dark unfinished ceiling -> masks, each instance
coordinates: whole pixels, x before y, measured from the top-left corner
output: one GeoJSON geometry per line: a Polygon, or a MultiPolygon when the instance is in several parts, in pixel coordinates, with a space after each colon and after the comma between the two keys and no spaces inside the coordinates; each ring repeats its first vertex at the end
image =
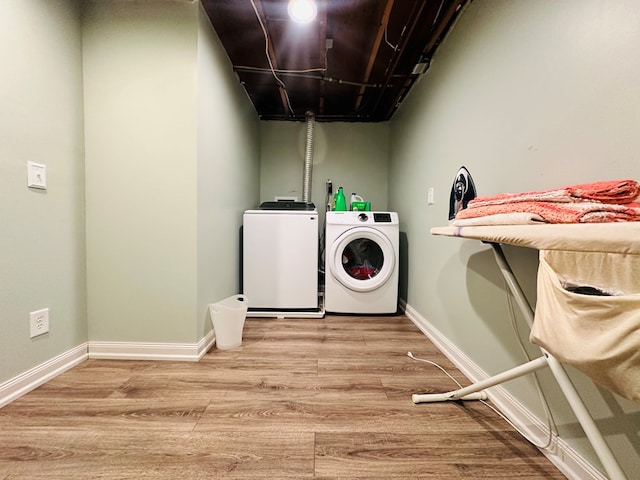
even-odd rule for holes
{"type": "Polygon", "coordinates": [[[290,19],[287,12],[288,0],[202,0],[203,6],[260,118],[266,120],[303,120],[308,110],[320,121],[343,121],[376,122],[390,119],[420,74],[426,70],[435,51],[451,26],[466,0],[317,0],[318,13],[315,20],[306,24],[297,24],[290,19]]]}

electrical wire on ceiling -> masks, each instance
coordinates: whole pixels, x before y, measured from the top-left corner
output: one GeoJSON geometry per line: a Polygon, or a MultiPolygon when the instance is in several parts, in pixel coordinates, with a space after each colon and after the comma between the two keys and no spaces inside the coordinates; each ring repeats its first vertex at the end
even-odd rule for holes
{"type": "MultiPolygon", "coordinates": [[[[384,34],[384,39],[387,45],[392,48],[394,52],[398,49],[399,43],[395,45],[391,44],[388,39],[388,23],[385,27],[384,34]]],[[[406,25],[405,25],[402,30],[400,36],[401,39],[406,29],[406,25]]]]}
{"type": "Polygon", "coordinates": [[[439,19],[445,0],[442,0],[432,23],[430,31],[432,31],[436,24],[438,19],[439,19]]]}
{"type": "MultiPolygon", "coordinates": [[[[402,30],[399,37],[398,43],[394,46],[388,39],[388,25],[386,25],[384,32],[384,39],[388,46],[392,48],[395,52],[398,49],[400,41],[405,33],[407,26],[405,25],[402,30]]],[[[432,31],[436,24],[438,19],[440,18],[440,14],[444,5],[445,0],[441,0],[440,4],[437,11],[431,26],[430,29],[432,31]]]]}
{"type": "MultiPolygon", "coordinates": [[[[277,74],[292,73],[290,74],[301,73],[327,72],[328,66],[328,62],[327,58],[329,47],[325,43],[324,56],[324,66],[305,69],[274,69],[268,53],[268,45],[267,48],[267,56],[269,61],[270,67],[269,69],[258,67],[239,65],[234,65],[234,69],[240,71],[244,70],[249,71],[265,71],[277,74]]],[[[263,29],[263,33],[267,36],[265,26],[260,22],[263,29]]],[[[254,6],[254,10],[260,21],[260,18],[257,11],[254,6]]]]}
{"type": "Polygon", "coordinates": [[[323,72],[326,72],[328,68],[328,52],[330,48],[333,48],[333,39],[325,39],[325,46],[323,59],[324,61],[324,67],[323,72]],[[329,40],[331,43],[331,47],[329,47],[329,40]]]}
{"type": "Polygon", "coordinates": [[[291,105],[286,86],[283,81],[279,78],[273,65],[272,60],[269,53],[269,39],[267,31],[256,6],[254,0],[250,0],[252,6],[260,25],[264,35],[265,41],[265,53],[272,73],[274,77],[280,86],[281,90],[284,94],[286,100],[287,106],[291,114],[295,116],[295,113],[291,105]]]}
{"type": "Polygon", "coordinates": [[[283,69],[269,69],[265,68],[248,66],[240,65],[234,65],[233,68],[238,71],[248,71],[267,72],[271,73],[274,71],[278,74],[295,74],[299,73],[301,74],[319,72],[323,72],[327,70],[324,68],[314,68],[297,70],[283,69]]]}
{"type": "MultiPolygon", "coordinates": [[[[357,82],[339,79],[322,75],[311,75],[307,73],[297,73],[300,71],[290,70],[277,70],[275,71],[283,76],[290,76],[322,81],[347,85],[372,88],[380,88],[384,86],[381,84],[357,82]]],[[[270,74],[272,73],[270,69],[242,66],[234,66],[234,70],[238,72],[253,73],[251,72],[260,73],[266,73],[270,74]]]]}

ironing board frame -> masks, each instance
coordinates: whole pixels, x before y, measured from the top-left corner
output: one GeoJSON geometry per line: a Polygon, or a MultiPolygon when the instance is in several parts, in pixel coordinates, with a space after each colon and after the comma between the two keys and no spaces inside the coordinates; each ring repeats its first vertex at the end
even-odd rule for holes
{"type": "MultiPolygon", "coordinates": [[[[489,378],[466,387],[443,394],[415,394],[411,397],[414,403],[426,403],[447,400],[474,399],[482,398],[477,393],[485,389],[525,375],[549,366],[549,368],[603,466],[606,472],[611,480],[626,480],[626,477],[605,440],[560,362],[548,352],[541,348],[542,356],[489,378]]],[[[491,246],[498,266],[517,304],[531,329],[535,312],[528,302],[504,254],[500,244],[482,240],[491,246]]],[[[449,235],[451,234],[438,231],[432,233],[449,235]]],[[[457,230],[454,236],[461,236],[457,230]]]]}

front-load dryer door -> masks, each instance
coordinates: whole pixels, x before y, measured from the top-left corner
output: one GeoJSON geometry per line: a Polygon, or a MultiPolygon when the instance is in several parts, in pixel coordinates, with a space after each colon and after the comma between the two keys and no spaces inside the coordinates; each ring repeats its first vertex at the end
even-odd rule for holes
{"type": "Polygon", "coordinates": [[[358,292],[367,292],[376,290],[385,284],[393,273],[396,261],[394,249],[388,238],[380,231],[366,227],[356,227],[343,232],[330,246],[328,259],[329,263],[330,274],[344,286],[349,289],[358,292]]]}

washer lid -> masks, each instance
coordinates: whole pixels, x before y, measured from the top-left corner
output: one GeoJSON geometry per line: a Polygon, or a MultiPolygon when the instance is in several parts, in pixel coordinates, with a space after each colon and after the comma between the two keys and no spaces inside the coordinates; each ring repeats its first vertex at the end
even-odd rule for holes
{"type": "Polygon", "coordinates": [[[381,231],[368,227],[355,227],[344,231],[330,246],[327,259],[331,275],[348,289],[358,292],[366,292],[375,290],[383,286],[393,274],[396,263],[396,255],[389,239],[381,231]]]}
{"type": "Polygon", "coordinates": [[[315,210],[315,206],[312,202],[308,202],[286,201],[280,200],[278,201],[274,201],[264,202],[260,204],[259,209],[262,210],[299,210],[310,211],[315,210]]]}

